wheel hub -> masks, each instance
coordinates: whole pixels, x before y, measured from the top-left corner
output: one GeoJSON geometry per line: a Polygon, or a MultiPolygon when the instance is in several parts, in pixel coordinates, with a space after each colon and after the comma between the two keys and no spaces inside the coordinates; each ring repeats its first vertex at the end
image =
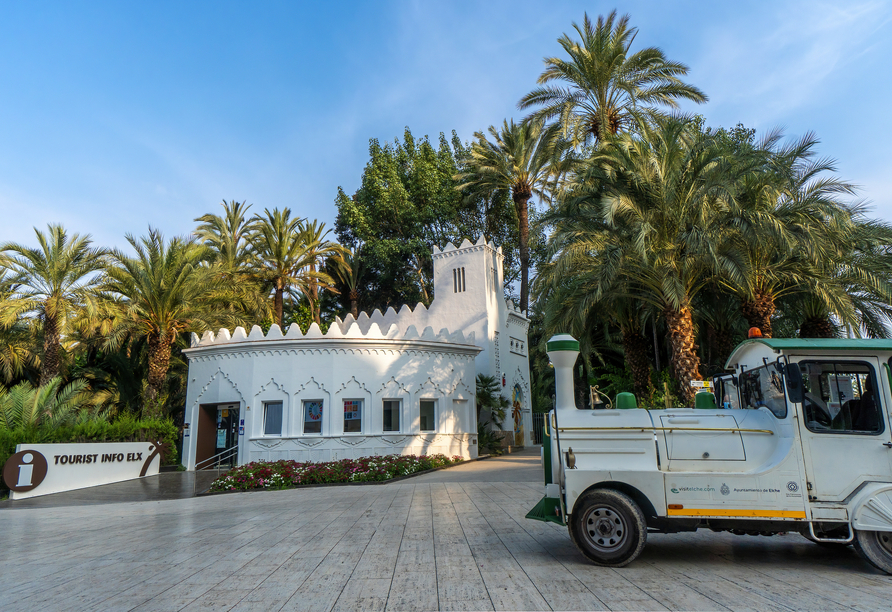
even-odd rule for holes
{"type": "Polygon", "coordinates": [[[877,532],[877,541],[880,546],[885,550],[887,554],[892,555],[892,533],[888,532],[877,532]]]}
{"type": "Polygon", "coordinates": [[[589,544],[595,549],[607,552],[615,550],[625,544],[627,528],[623,519],[613,508],[598,506],[590,509],[583,518],[584,535],[589,544]]]}

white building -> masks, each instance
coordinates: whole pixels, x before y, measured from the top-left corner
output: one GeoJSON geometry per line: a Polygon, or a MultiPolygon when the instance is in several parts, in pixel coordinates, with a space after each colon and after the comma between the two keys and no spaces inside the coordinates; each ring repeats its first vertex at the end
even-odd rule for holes
{"type": "Polygon", "coordinates": [[[503,254],[481,238],[475,245],[466,239],[458,249],[449,243],[442,251],[434,249],[434,299],[430,307],[400,308],[336,320],[324,336],[314,323],[305,336],[295,324],[285,334],[274,324],[266,335],[255,325],[248,335],[243,328],[205,333],[201,339],[193,335],[192,348],[185,350],[189,365],[183,462],[188,468],[237,445],[237,462],[286,459],[324,461],[373,455],[439,453],[477,457],[477,424],[474,391],[478,372],[497,377],[512,405],[503,427],[514,445],[531,444],[531,419],[527,346],[528,319],[503,297],[503,254]]]}

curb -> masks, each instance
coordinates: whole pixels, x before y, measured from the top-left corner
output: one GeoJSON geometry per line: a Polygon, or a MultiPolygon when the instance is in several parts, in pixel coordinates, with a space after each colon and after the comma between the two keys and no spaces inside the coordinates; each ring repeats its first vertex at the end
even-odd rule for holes
{"type": "Polygon", "coordinates": [[[319,483],[296,485],[281,489],[269,489],[263,488],[239,490],[221,491],[204,491],[195,494],[195,497],[200,497],[242,493],[287,491],[296,489],[328,487],[333,486],[348,486],[381,485],[389,484],[422,475],[448,469],[455,467],[490,458],[492,455],[487,455],[478,456],[476,459],[469,459],[453,465],[430,469],[403,476],[398,476],[387,480],[379,481],[346,482],[338,483],[319,483]]]}

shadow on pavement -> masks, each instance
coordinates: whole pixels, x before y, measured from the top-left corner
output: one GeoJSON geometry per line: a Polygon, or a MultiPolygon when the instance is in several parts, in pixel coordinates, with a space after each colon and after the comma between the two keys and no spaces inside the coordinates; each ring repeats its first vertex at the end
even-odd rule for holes
{"type": "Polygon", "coordinates": [[[212,481],[223,471],[210,470],[198,472],[166,472],[144,478],[19,500],[0,500],[0,509],[38,508],[85,505],[167,500],[189,498],[208,489],[212,481]]]}

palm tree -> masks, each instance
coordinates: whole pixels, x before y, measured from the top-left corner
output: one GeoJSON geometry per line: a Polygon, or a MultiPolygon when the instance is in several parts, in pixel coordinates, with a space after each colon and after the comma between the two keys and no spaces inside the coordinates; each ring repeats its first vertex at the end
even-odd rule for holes
{"type": "Polygon", "coordinates": [[[741,279],[740,262],[734,258],[731,235],[723,223],[730,196],[720,152],[690,119],[674,117],[657,120],[654,126],[640,125],[640,139],[624,133],[611,141],[611,146],[600,148],[588,162],[588,172],[601,175],[598,181],[582,174],[575,182],[584,187],[565,199],[546,219],[556,225],[549,250],[553,255],[551,278],[568,278],[579,273],[580,262],[590,258],[587,272],[592,301],[599,302],[618,293],[659,309],[666,321],[673,370],[684,397],[693,398],[690,382],[701,379],[692,308],[695,295],[718,277],[728,277],[732,283],[741,279]]]}
{"type": "Polygon", "coordinates": [[[506,416],[506,411],[510,406],[509,400],[501,394],[501,385],[495,376],[491,376],[484,374],[478,374],[476,380],[475,394],[477,409],[477,419],[479,423],[483,411],[488,412],[489,422],[494,424],[498,429],[502,428],[504,420],[506,416]]]}
{"type": "Polygon", "coordinates": [[[832,160],[814,159],[817,140],[812,133],[787,146],[776,147],[780,132],[772,132],[748,155],[750,161],[738,161],[734,198],[727,213],[727,223],[738,235],[737,243],[746,273],[742,284],[724,284],[741,302],[741,313],[751,326],[759,328],[764,337],[773,337],[772,322],[777,300],[786,294],[800,291],[807,285],[820,292],[823,299],[838,304],[846,298],[838,292],[829,292],[828,278],[821,278],[822,261],[838,258],[838,246],[847,242],[852,230],[852,210],[840,201],[840,196],[854,194],[851,184],[821,174],[834,171],[832,160]]]}
{"type": "MultiPolygon", "coordinates": [[[[34,325],[30,325],[27,317],[18,316],[11,321],[0,323],[0,377],[6,385],[12,384],[15,380],[24,375],[25,371],[39,366],[40,358],[33,348],[40,342],[35,339],[36,332],[40,332],[34,325]]],[[[5,270],[0,269],[0,310],[4,307],[13,296],[15,289],[15,285],[9,281],[5,270]]]]}
{"type": "Polygon", "coordinates": [[[477,140],[471,147],[470,156],[465,161],[463,172],[454,177],[458,182],[457,189],[466,191],[473,196],[481,195],[486,196],[508,192],[514,201],[519,227],[519,256],[521,272],[520,303],[521,310],[528,311],[529,261],[529,200],[535,196],[541,201],[551,201],[551,192],[569,164],[566,154],[569,145],[558,136],[558,129],[546,127],[543,121],[531,121],[521,124],[505,120],[500,131],[492,126],[488,129],[492,142],[481,132],[474,133],[477,140]]]}
{"type": "Polygon", "coordinates": [[[347,290],[351,313],[355,320],[359,315],[359,311],[358,307],[359,299],[359,293],[365,270],[362,255],[362,245],[360,244],[355,250],[344,249],[341,259],[332,260],[334,272],[343,283],[347,290]]]}
{"type": "Polygon", "coordinates": [[[334,279],[323,270],[326,259],[341,259],[344,248],[335,242],[325,239],[331,230],[326,230],[324,222],[313,221],[304,222],[300,238],[306,251],[308,277],[307,275],[306,293],[310,307],[312,317],[317,324],[321,324],[321,316],[319,302],[319,288],[325,288],[333,289],[334,279]]]}
{"type": "Polygon", "coordinates": [[[75,380],[63,387],[61,378],[56,377],[35,389],[29,382],[22,382],[8,390],[0,388],[0,430],[5,429],[33,428],[40,426],[55,427],[89,419],[91,415],[95,415],[87,389],[87,381],[75,380]]]}
{"type": "Polygon", "coordinates": [[[275,322],[281,326],[283,322],[285,294],[294,294],[299,292],[309,295],[310,281],[331,283],[332,279],[325,273],[311,271],[311,266],[316,264],[315,244],[307,241],[310,234],[306,231],[305,219],[291,219],[291,209],[264,211],[264,216],[255,215],[253,219],[254,229],[250,238],[256,261],[254,274],[262,282],[272,289],[274,296],[274,312],[275,322]]]}
{"type": "Polygon", "coordinates": [[[244,320],[228,306],[233,298],[228,292],[232,284],[224,281],[216,269],[205,264],[213,256],[208,248],[191,239],[176,237],[167,242],[159,231],[150,228],[148,235],[139,239],[128,235],[127,240],[136,253],[135,258],[115,249],[111,254],[113,264],[107,269],[102,288],[110,310],[115,311],[115,325],[106,338],[106,347],[115,350],[129,339],[145,337],[148,347],[148,377],[146,390],[144,414],[149,417],[162,416],[161,394],[170,365],[172,348],[180,334],[191,332],[201,333],[220,325],[244,325],[244,320]]]}
{"type": "Polygon", "coordinates": [[[597,259],[589,253],[573,250],[564,255],[574,259],[573,265],[565,259],[558,265],[551,261],[540,270],[534,285],[536,300],[544,304],[544,326],[547,334],[568,333],[579,339],[585,364],[589,368],[588,355],[599,352],[596,348],[607,349],[616,347],[609,329],[619,329],[624,359],[632,375],[636,395],[644,400],[654,394],[651,379],[650,344],[643,331],[645,322],[651,314],[646,307],[642,308],[642,302],[635,289],[631,288],[624,276],[616,278],[616,285],[607,291],[599,292],[599,281],[603,272],[597,259]],[[567,277],[558,271],[571,264],[575,272],[567,277]]]}
{"type": "Polygon", "coordinates": [[[892,246],[892,226],[883,222],[862,219],[860,207],[854,207],[854,227],[842,234],[836,234],[833,242],[838,247],[817,269],[806,284],[793,294],[787,302],[785,310],[796,316],[800,338],[828,338],[838,336],[839,326],[846,326],[856,337],[887,338],[892,334],[892,246]]]}
{"type": "Polygon", "coordinates": [[[194,233],[215,254],[211,260],[215,265],[222,278],[231,283],[235,300],[233,308],[251,314],[255,319],[264,320],[270,316],[269,302],[262,286],[254,274],[256,262],[250,239],[255,230],[256,218],[246,220],[246,214],[251,205],[233,200],[229,202],[223,201],[224,216],[206,214],[194,220],[199,223],[194,233]]]}
{"type": "Polygon", "coordinates": [[[196,228],[195,233],[206,245],[214,249],[216,253],[216,260],[220,265],[223,271],[231,277],[237,277],[250,267],[251,257],[249,237],[253,229],[252,224],[246,220],[246,214],[251,205],[233,200],[229,202],[224,201],[220,204],[224,207],[224,216],[206,214],[194,220],[201,223],[196,228]]]}
{"type": "Polygon", "coordinates": [[[570,60],[551,57],[544,60],[546,67],[537,80],[541,86],[524,96],[518,105],[521,110],[540,106],[530,117],[544,120],[557,119],[567,135],[571,135],[574,143],[586,142],[592,138],[600,142],[624,129],[633,127],[660,114],[656,105],[677,108],[679,99],[701,103],[708,98],[697,88],[679,79],[689,71],[687,65],[667,60],[660,48],[648,47],[631,55],[630,48],[638,29],[629,26],[629,15],[618,18],[615,10],[605,18],[601,15],[594,26],[586,13],[582,26],[572,23],[580,39],[576,41],[566,34],[557,40],[570,60]],[[554,81],[562,82],[566,86],[550,85],[554,81]]]}
{"type": "Polygon", "coordinates": [[[50,224],[46,234],[34,228],[40,248],[32,248],[11,242],[0,245],[0,266],[10,271],[9,281],[15,288],[10,297],[4,301],[0,310],[0,325],[10,326],[18,322],[23,315],[35,317],[42,328],[43,353],[40,365],[40,384],[43,385],[60,373],[62,340],[70,319],[89,301],[96,282],[97,274],[105,265],[104,251],[90,247],[90,236],[69,235],[61,225],[50,224]]]}

